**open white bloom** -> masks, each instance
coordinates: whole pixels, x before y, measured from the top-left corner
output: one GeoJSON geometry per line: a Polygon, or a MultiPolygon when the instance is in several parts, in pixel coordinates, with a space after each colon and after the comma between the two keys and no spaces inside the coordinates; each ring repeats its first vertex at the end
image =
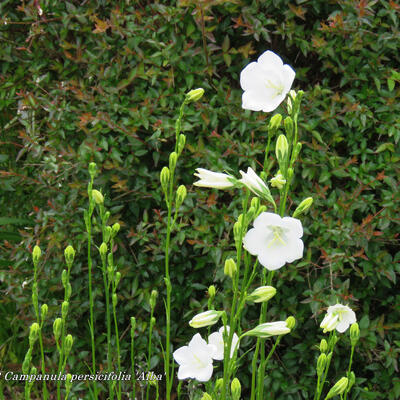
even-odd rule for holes
{"type": "Polygon", "coordinates": [[[205,382],[211,378],[213,370],[212,359],[212,355],[215,351],[215,347],[206,343],[199,333],[193,336],[193,337],[188,346],[184,346],[176,350],[173,354],[175,361],[179,364],[178,377],[181,380],[189,378],[197,379],[198,381],[205,382]]]}
{"type": "Polygon", "coordinates": [[[287,325],[286,321],[275,321],[277,322],[272,322],[260,324],[255,328],[245,333],[246,336],[256,336],[260,338],[267,338],[271,336],[288,334],[291,330],[287,325]]]}
{"type": "Polygon", "coordinates": [[[240,75],[240,83],[244,92],[242,96],[242,108],[257,111],[271,112],[276,109],[285,98],[291,87],[295,76],[295,71],[288,65],[283,63],[280,57],[271,51],[266,51],[258,58],[257,62],[252,62],[243,69],[240,75]]]}
{"type": "Polygon", "coordinates": [[[246,174],[244,171],[240,171],[242,178],[242,179],[238,181],[240,182],[253,192],[255,194],[262,197],[269,196],[270,192],[267,186],[263,180],[259,177],[251,167],[248,167],[247,172],[246,174]]]}
{"type": "Polygon", "coordinates": [[[195,186],[213,188],[222,189],[229,188],[234,186],[234,178],[228,174],[215,172],[201,168],[196,168],[197,173],[193,174],[200,179],[194,183],[195,186]]]}
{"type": "Polygon", "coordinates": [[[331,331],[335,329],[340,333],[344,332],[348,329],[350,325],[356,322],[356,316],[354,312],[350,307],[341,304],[337,304],[328,308],[327,313],[320,325],[324,333],[331,331]]]}
{"type": "MultiPolygon", "coordinates": [[[[213,359],[218,360],[223,360],[224,356],[224,343],[223,338],[224,328],[223,326],[218,330],[220,331],[212,333],[208,338],[208,343],[214,346],[215,346],[215,351],[213,355],[212,356],[213,359]]],[[[239,338],[236,333],[234,333],[232,339],[232,341],[230,357],[232,357],[237,346],[239,341],[239,338]]],[[[229,326],[227,326],[227,332],[229,335],[229,326]]]]}
{"type": "Polygon", "coordinates": [[[281,268],[286,263],[290,263],[298,259],[302,258],[304,246],[301,238],[303,234],[303,229],[300,220],[290,217],[281,218],[278,214],[263,212],[254,221],[254,227],[247,232],[243,240],[244,248],[253,255],[257,255],[259,263],[269,270],[275,270],[281,268]]]}

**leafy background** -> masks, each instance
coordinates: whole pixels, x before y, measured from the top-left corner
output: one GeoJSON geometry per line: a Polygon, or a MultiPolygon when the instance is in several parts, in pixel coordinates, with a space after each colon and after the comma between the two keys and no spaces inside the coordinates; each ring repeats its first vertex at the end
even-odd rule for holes
{"type": "MultiPolygon", "coordinates": [[[[174,121],[185,92],[199,86],[207,91],[202,101],[188,107],[183,128],[188,143],[178,166],[179,181],[190,189],[180,221],[181,231],[174,236],[172,265],[173,297],[172,327],[173,347],[180,347],[194,334],[186,322],[207,304],[206,287],[215,282],[219,302],[230,295],[223,276],[223,261],[232,251],[232,225],[239,205],[234,193],[193,189],[193,171],[198,167],[235,172],[262,163],[269,115],[241,110],[240,70],[267,49],[273,50],[297,71],[294,87],[306,91],[300,123],[303,148],[297,167],[291,210],[305,197],[314,196],[314,207],[303,221],[307,254],[300,263],[281,269],[275,281],[278,291],[269,312],[272,320],[295,314],[298,324],[294,334],[286,337],[269,367],[267,384],[271,399],[308,399],[307,391],[315,384],[316,345],[322,337],[318,324],[326,307],[336,302],[348,303],[356,312],[363,333],[353,365],[358,380],[351,396],[356,399],[399,399],[398,357],[400,345],[399,324],[399,157],[398,144],[400,136],[399,5],[398,1],[320,1],[316,0],[228,1],[69,1],[63,2],[2,0],[0,7],[0,175],[1,179],[0,214],[0,314],[0,369],[19,371],[27,346],[28,328],[34,316],[30,302],[32,275],[30,252],[36,243],[46,252],[40,271],[40,301],[48,303],[50,322],[58,316],[63,294],[60,277],[63,266],[63,248],[72,243],[78,254],[73,270],[70,330],[76,339],[69,369],[75,373],[86,373],[89,356],[87,273],[83,210],[86,206],[87,164],[95,160],[101,171],[94,184],[103,191],[114,221],[123,225],[117,241],[116,258],[123,277],[119,292],[118,318],[122,335],[122,365],[129,369],[129,317],[137,317],[137,363],[144,366],[149,309],[148,298],[153,287],[161,291],[156,313],[155,341],[163,340],[163,243],[165,210],[159,183],[159,171],[167,162],[174,140],[174,121]]],[[[99,273],[96,277],[97,346],[104,346],[103,298],[99,273]]],[[[347,338],[342,339],[330,376],[331,383],[344,374],[349,350],[347,338]]],[[[44,331],[47,362],[55,370],[55,346],[49,322],[44,331]]],[[[18,398],[22,385],[1,380],[5,398],[18,398]]],[[[163,370],[159,345],[150,364],[155,371],[163,370]]],[[[250,305],[245,318],[250,326],[255,323],[259,310],[250,305]]],[[[239,375],[243,388],[249,387],[245,358],[239,375]]],[[[76,396],[84,396],[88,389],[83,382],[72,387],[76,396]]],[[[190,385],[184,388],[186,397],[195,396],[190,385]]]]}

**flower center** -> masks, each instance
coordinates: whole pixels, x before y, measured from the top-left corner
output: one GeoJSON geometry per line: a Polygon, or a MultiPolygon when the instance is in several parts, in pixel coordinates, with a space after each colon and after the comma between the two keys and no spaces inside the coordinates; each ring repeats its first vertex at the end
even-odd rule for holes
{"type": "Polygon", "coordinates": [[[270,79],[267,79],[266,82],[266,86],[267,88],[271,88],[275,90],[275,96],[279,96],[282,95],[284,88],[282,84],[277,84],[273,83],[270,79]]]}
{"type": "Polygon", "coordinates": [[[270,240],[267,246],[268,248],[272,246],[276,242],[278,242],[284,245],[286,245],[286,243],[284,239],[283,240],[284,235],[284,231],[281,227],[273,226],[269,228],[271,229],[273,233],[273,237],[272,240],[270,240]]]}

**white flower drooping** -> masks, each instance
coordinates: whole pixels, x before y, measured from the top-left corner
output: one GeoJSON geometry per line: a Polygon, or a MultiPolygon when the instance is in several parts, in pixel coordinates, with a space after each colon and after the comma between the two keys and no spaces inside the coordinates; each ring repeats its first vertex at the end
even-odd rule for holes
{"type": "Polygon", "coordinates": [[[298,259],[302,258],[304,246],[301,238],[303,234],[303,229],[300,220],[290,217],[281,218],[278,214],[263,212],[254,221],[254,227],[248,231],[243,240],[244,247],[250,254],[258,256],[258,262],[269,270],[275,270],[281,268],[286,263],[290,263],[298,259]]]}
{"type": "Polygon", "coordinates": [[[327,313],[320,325],[324,333],[331,331],[335,329],[340,333],[344,332],[348,329],[350,325],[356,322],[356,316],[354,312],[350,307],[341,304],[337,304],[328,308],[327,313]]]}
{"type": "Polygon", "coordinates": [[[178,379],[183,380],[183,379],[192,378],[202,382],[208,381],[211,377],[213,372],[212,357],[216,350],[214,346],[206,343],[206,342],[198,332],[193,337],[188,346],[182,346],[173,353],[174,360],[179,364],[178,379]]]}
{"type": "Polygon", "coordinates": [[[234,186],[235,178],[227,174],[223,173],[215,172],[205,169],[201,168],[197,168],[196,171],[197,171],[194,175],[200,179],[194,183],[195,186],[212,188],[223,189],[229,188],[234,186]]]}
{"type": "Polygon", "coordinates": [[[260,197],[264,198],[270,201],[271,195],[268,187],[265,183],[255,172],[251,167],[248,167],[247,172],[241,171],[240,172],[242,179],[239,181],[255,194],[260,197]]]}
{"type": "MultiPolygon", "coordinates": [[[[218,360],[223,360],[224,356],[224,342],[223,337],[224,329],[223,325],[219,330],[218,332],[215,332],[211,334],[208,338],[208,342],[215,347],[215,351],[213,355],[212,356],[213,359],[218,360]]],[[[239,338],[235,332],[233,335],[231,348],[231,352],[230,357],[232,357],[237,346],[239,341],[239,338]]],[[[229,326],[227,326],[227,332],[229,335],[229,326]]]]}
{"type": "Polygon", "coordinates": [[[259,111],[270,112],[276,109],[285,98],[291,87],[295,76],[295,71],[288,65],[283,63],[280,57],[271,51],[266,51],[258,58],[257,62],[252,62],[243,69],[240,75],[240,83],[244,92],[242,96],[242,108],[254,111],[259,111]]]}

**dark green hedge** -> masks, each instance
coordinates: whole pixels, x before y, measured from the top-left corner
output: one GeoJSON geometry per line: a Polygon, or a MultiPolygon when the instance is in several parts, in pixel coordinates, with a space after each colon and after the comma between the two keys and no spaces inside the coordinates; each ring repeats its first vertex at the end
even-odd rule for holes
{"type": "MultiPolygon", "coordinates": [[[[184,344],[193,332],[185,322],[206,303],[206,287],[216,281],[220,301],[229,291],[224,288],[223,261],[232,249],[232,225],[239,204],[232,194],[192,188],[194,168],[237,171],[262,162],[269,115],[241,110],[240,70],[267,49],[273,50],[297,71],[294,87],[306,91],[300,124],[303,149],[297,168],[291,209],[307,196],[314,196],[314,207],[304,221],[307,256],[300,264],[280,269],[276,283],[278,293],[269,312],[272,319],[294,314],[299,322],[296,332],[285,339],[270,367],[268,381],[270,399],[308,399],[306,388],[314,387],[316,351],[313,346],[322,338],[319,326],[324,308],[338,301],[349,304],[356,312],[363,333],[353,367],[358,378],[353,396],[358,399],[397,399],[400,395],[398,374],[399,332],[399,236],[398,191],[400,121],[399,90],[399,5],[394,1],[267,1],[93,1],[2,1],[0,7],[0,164],[1,286],[0,370],[19,370],[27,347],[27,332],[34,315],[30,301],[32,270],[29,254],[34,244],[40,244],[47,256],[40,272],[40,301],[49,303],[50,317],[54,319],[62,299],[61,273],[63,248],[72,243],[78,254],[73,270],[72,334],[77,338],[70,367],[72,371],[87,371],[83,361],[89,361],[88,307],[83,212],[86,205],[87,164],[94,160],[102,171],[95,183],[106,195],[106,202],[112,213],[112,222],[119,221],[122,227],[117,244],[117,259],[123,278],[119,295],[119,320],[123,337],[124,363],[128,369],[128,329],[130,316],[138,318],[138,362],[144,365],[149,294],[154,287],[163,292],[163,261],[164,209],[158,176],[173,146],[175,117],[185,92],[199,86],[207,91],[201,102],[188,107],[183,128],[188,144],[178,168],[180,182],[190,188],[184,208],[180,233],[174,237],[171,277],[173,284],[173,346],[184,344]]],[[[346,367],[348,346],[340,345],[330,380],[334,381],[346,367]]],[[[164,310],[159,299],[155,340],[164,340],[164,310]]],[[[103,331],[103,298],[99,288],[96,299],[99,331],[103,331]]],[[[50,323],[45,342],[50,365],[55,362],[50,323]]],[[[156,370],[162,369],[160,346],[151,365],[156,370]]],[[[251,307],[245,316],[252,324],[258,313],[251,307]]],[[[244,365],[241,385],[247,387],[244,365]]],[[[85,386],[74,386],[75,391],[87,392],[85,386]]],[[[102,287],[100,274],[94,280],[102,287]]]]}

